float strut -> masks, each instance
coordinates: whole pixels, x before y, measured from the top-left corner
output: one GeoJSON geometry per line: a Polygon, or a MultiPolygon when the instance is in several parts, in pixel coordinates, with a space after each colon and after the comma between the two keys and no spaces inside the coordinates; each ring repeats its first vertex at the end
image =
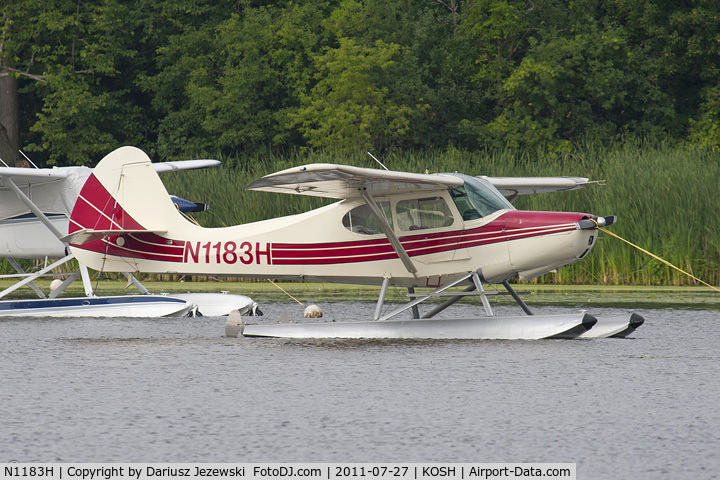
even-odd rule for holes
{"type": "Polygon", "coordinates": [[[378,320],[380,318],[380,314],[384,303],[384,299],[386,294],[390,279],[390,277],[384,277],[375,312],[374,320],[378,320]]]}
{"type": "Polygon", "coordinates": [[[481,300],[487,315],[493,318],[494,313],[487,297],[484,293],[484,289],[482,285],[482,282],[477,272],[473,272],[472,275],[473,282],[475,285],[480,295],[481,300]]]}
{"type": "Polygon", "coordinates": [[[379,319],[379,321],[385,321],[404,311],[405,311],[422,302],[433,296],[464,281],[473,274],[469,273],[464,276],[446,285],[439,287],[432,292],[421,296],[412,301],[405,305],[400,307],[388,314],[379,319]]]}
{"type": "MultiPolygon", "coordinates": [[[[418,309],[417,305],[413,305],[411,308],[413,317],[415,319],[420,319],[419,309],[418,309]]],[[[408,287],[408,292],[409,294],[413,294],[416,292],[415,291],[414,287],[408,287]]]]}
{"type": "MultiPolygon", "coordinates": [[[[428,319],[433,317],[442,311],[451,306],[458,301],[466,296],[461,294],[460,295],[454,296],[444,302],[433,309],[422,317],[424,319],[428,319]]],[[[474,284],[467,287],[463,292],[464,293],[474,291],[476,288],[474,284]]]]}
{"type": "MultiPolygon", "coordinates": [[[[24,275],[26,274],[25,270],[12,258],[5,258],[15,269],[19,274],[24,275]]],[[[43,291],[33,282],[29,282],[28,284],[39,297],[39,298],[43,299],[47,298],[43,291]]]]}
{"type": "Polygon", "coordinates": [[[529,308],[507,281],[507,280],[501,282],[508,292],[523,310],[527,315],[533,315],[532,311],[529,308]]]}

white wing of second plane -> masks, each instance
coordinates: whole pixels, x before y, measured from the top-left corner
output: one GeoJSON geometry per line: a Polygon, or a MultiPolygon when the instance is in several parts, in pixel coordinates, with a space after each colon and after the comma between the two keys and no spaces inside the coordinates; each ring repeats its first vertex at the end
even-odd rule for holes
{"type": "MultiPolygon", "coordinates": [[[[8,167],[0,167],[0,179],[5,178],[11,179],[18,187],[32,185],[38,185],[66,179],[73,174],[87,178],[92,169],[82,167],[66,167],[44,168],[36,169],[30,168],[8,167]]],[[[222,163],[218,160],[203,159],[199,160],[173,161],[153,163],[154,169],[159,173],[182,170],[197,169],[201,169],[218,166],[222,163]]],[[[0,189],[7,187],[0,181],[0,189]]]]}
{"type": "MultiPolygon", "coordinates": [[[[0,167],[0,220],[10,218],[30,212],[29,208],[21,201],[6,180],[11,182],[33,201],[39,209],[45,213],[70,214],[79,192],[92,170],[87,167],[77,166],[36,169],[12,167],[0,167]]],[[[220,165],[220,160],[186,160],[182,161],[161,162],[152,164],[155,170],[159,173],[182,170],[209,168],[220,165]]]]}
{"type": "Polygon", "coordinates": [[[50,169],[46,168],[40,169],[23,168],[15,167],[0,167],[0,178],[9,178],[13,179],[14,183],[19,186],[23,185],[45,183],[65,179],[67,176],[67,172],[62,169],[50,169]]]}

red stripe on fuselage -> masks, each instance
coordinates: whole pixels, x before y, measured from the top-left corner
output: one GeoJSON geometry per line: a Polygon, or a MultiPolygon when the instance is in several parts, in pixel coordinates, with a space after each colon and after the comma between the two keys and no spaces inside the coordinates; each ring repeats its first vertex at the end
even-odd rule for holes
{"type": "MultiPolygon", "coordinates": [[[[552,212],[510,211],[487,225],[468,230],[406,236],[399,239],[410,257],[438,253],[507,241],[572,231],[576,229],[576,223],[588,215],[575,213],[552,212]]],[[[387,239],[376,240],[309,244],[287,244],[273,243],[273,264],[279,265],[338,264],[391,259],[398,258],[387,239]]]]}

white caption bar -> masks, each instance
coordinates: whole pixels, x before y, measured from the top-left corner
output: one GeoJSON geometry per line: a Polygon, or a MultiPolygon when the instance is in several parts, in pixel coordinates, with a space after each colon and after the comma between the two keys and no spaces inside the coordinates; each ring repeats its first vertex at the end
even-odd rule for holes
{"type": "Polygon", "coordinates": [[[427,480],[433,479],[476,480],[541,478],[576,480],[576,463],[459,463],[455,464],[433,463],[310,463],[306,464],[284,463],[244,463],[222,464],[186,463],[162,464],[146,463],[66,463],[60,464],[2,463],[0,467],[0,480],[40,478],[48,480],[151,480],[184,479],[198,480],[207,479],[262,480],[277,479],[359,480],[366,479],[427,480]]]}

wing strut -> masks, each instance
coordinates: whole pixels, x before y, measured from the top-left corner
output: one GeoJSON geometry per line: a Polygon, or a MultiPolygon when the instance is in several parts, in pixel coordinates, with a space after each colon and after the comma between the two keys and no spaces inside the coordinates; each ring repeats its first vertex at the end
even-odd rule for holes
{"type": "Polygon", "coordinates": [[[370,195],[365,189],[359,189],[359,192],[365,202],[377,220],[383,232],[388,239],[404,265],[408,272],[412,274],[416,278],[417,269],[392,229],[384,215],[370,195]]]}

